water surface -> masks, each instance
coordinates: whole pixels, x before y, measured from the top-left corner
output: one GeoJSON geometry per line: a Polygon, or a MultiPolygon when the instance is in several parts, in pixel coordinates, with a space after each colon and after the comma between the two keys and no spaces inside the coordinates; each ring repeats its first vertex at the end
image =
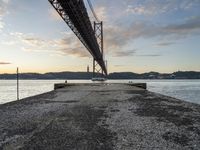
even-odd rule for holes
{"type": "MultiPolygon", "coordinates": [[[[125,83],[129,83],[127,82],[131,81],[136,83],[143,82],[147,83],[148,89],[149,90],[155,92],[173,97],[187,101],[200,104],[200,80],[110,80],[106,82],[125,83]]],[[[65,81],[63,80],[20,80],[20,98],[24,98],[27,97],[32,96],[50,91],[52,91],[55,83],[62,83],[65,81]]],[[[0,104],[5,103],[16,100],[16,81],[14,80],[0,80],[0,104]]],[[[74,83],[92,83],[92,81],[86,80],[71,80],[67,82],[74,83]]]]}

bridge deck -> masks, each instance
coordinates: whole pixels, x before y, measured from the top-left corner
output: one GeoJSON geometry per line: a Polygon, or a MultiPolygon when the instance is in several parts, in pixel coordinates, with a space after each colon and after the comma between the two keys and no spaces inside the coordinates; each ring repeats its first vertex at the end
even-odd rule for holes
{"type": "Polygon", "coordinates": [[[192,104],[157,94],[135,87],[129,86],[124,84],[94,85],[86,85],[78,84],[37,96],[14,102],[2,105],[0,105],[0,149],[42,149],[46,149],[50,150],[57,149],[111,149],[127,149],[182,149],[182,150],[191,148],[196,149],[200,149],[200,106],[196,104],[192,104]]]}

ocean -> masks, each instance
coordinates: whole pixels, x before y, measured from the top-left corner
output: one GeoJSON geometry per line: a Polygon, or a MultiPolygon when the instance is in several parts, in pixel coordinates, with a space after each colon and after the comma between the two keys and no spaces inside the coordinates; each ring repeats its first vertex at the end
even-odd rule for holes
{"type": "MultiPolygon", "coordinates": [[[[147,83],[148,90],[154,92],[162,94],[180,99],[186,101],[200,104],[200,80],[109,80],[106,82],[115,83],[127,83],[130,81],[137,83],[147,83]]],[[[36,95],[47,92],[52,91],[55,83],[62,83],[65,81],[63,80],[20,80],[19,85],[19,93],[20,99],[36,95]]],[[[0,80],[0,104],[3,104],[8,102],[15,101],[17,98],[16,89],[16,80],[0,80]]],[[[93,81],[85,80],[68,80],[69,83],[90,83],[93,81]]]]}

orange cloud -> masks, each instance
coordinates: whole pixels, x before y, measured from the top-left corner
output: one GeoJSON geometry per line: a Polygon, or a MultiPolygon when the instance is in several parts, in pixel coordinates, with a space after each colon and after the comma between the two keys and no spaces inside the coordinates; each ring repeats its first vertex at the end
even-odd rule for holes
{"type": "Polygon", "coordinates": [[[0,62],[0,65],[5,65],[12,64],[10,62],[0,62]]]}

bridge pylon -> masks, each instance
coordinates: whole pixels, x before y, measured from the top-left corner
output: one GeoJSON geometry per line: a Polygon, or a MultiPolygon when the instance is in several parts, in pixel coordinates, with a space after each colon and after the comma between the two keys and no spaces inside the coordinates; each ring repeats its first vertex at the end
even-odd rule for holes
{"type": "MultiPolygon", "coordinates": [[[[104,61],[105,64],[104,51],[104,45],[103,30],[103,23],[102,21],[100,22],[94,22],[94,30],[98,45],[99,45],[99,49],[101,50],[101,55],[102,59],[100,59],[104,61]]],[[[93,78],[98,77],[96,76],[101,75],[101,77],[103,77],[107,76],[101,67],[99,66],[98,61],[97,59],[96,61],[94,57],[93,62],[93,78]]]]}

